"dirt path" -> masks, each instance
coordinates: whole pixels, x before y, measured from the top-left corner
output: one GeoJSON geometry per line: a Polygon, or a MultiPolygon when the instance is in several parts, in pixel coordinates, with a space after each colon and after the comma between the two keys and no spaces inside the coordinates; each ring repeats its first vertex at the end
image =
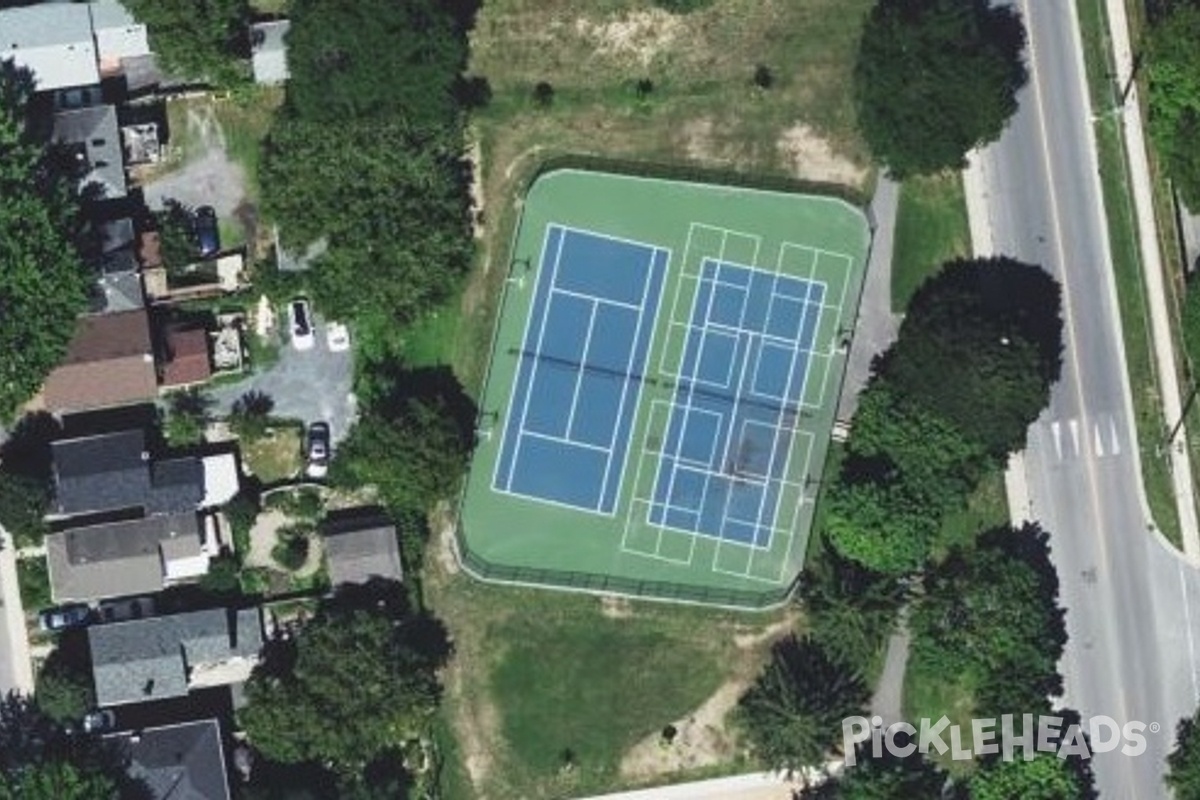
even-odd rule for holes
{"type": "MultiPolygon", "coordinates": [[[[258,516],[250,532],[250,550],[245,559],[245,565],[251,567],[262,567],[279,572],[283,572],[272,556],[272,550],[278,542],[277,531],[288,524],[296,522],[281,511],[274,509],[269,509],[258,516]]],[[[291,574],[297,578],[305,578],[316,572],[321,565],[322,551],[320,537],[314,534],[309,536],[309,545],[308,556],[304,564],[291,574]]]]}

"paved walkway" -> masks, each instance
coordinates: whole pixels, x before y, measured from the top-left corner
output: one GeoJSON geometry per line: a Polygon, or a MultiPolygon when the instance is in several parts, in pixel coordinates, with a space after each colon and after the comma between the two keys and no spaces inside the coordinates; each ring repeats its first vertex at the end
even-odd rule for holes
{"type": "Polygon", "coordinates": [[[886,727],[905,720],[903,713],[903,692],[904,680],[910,647],[910,636],[907,626],[907,607],[901,613],[896,632],[889,638],[883,669],[870,704],[871,714],[882,717],[882,726],[886,727]]]}
{"type": "MultiPolygon", "coordinates": [[[[1134,83],[1121,112],[1129,170],[1129,179],[1133,194],[1156,364],[1167,425],[1174,426],[1182,417],[1182,397],[1177,369],[1164,280],[1165,271],[1158,245],[1158,235],[1142,117],[1137,87],[1134,83]]],[[[1183,538],[1185,556],[1194,563],[1200,563],[1200,525],[1197,518],[1194,487],[1185,426],[1181,424],[1169,452],[1171,470],[1183,538]]],[[[1106,0],[1107,11],[1118,85],[1124,87],[1131,76],[1133,62],[1124,0],[1106,0]]]]}
{"type": "Polygon", "coordinates": [[[870,256],[861,301],[837,412],[837,420],[848,421],[856,410],[859,393],[868,381],[875,356],[883,352],[895,340],[902,316],[893,312],[891,306],[891,268],[893,252],[895,223],[899,196],[899,185],[881,173],[871,205],[871,212],[875,225],[870,256]]]}
{"type": "Polygon", "coordinates": [[[25,624],[25,616],[20,597],[16,561],[16,553],[11,535],[0,527],[0,612],[0,666],[0,695],[13,691],[25,694],[33,693],[34,677],[25,624]]]}
{"type": "Polygon", "coordinates": [[[791,800],[803,785],[803,781],[788,781],[784,775],[776,773],[752,773],[742,775],[604,795],[580,799],[585,800],[791,800]]]}

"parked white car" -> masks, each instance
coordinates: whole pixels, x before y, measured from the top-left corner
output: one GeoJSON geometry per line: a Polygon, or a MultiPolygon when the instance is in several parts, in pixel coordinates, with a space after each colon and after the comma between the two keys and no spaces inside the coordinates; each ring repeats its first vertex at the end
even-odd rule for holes
{"type": "Polygon", "coordinates": [[[310,308],[306,299],[298,298],[292,301],[289,306],[289,324],[293,346],[297,350],[302,351],[312,349],[315,343],[314,331],[310,308]]]}
{"type": "Polygon", "coordinates": [[[343,323],[329,322],[326,326],[327,345],[330,352],[342,352],[347,351],[350,347],[350,336],[348,328],[343,323]]]}

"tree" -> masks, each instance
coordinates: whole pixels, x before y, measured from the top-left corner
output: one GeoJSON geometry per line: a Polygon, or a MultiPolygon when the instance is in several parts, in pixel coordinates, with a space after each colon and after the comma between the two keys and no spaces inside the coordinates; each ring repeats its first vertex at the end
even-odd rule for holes
{"type": "Polygon", "coordinates": [[[0,800],[116,800],[121,794],[115,781],[105,774],[82,770],[65,761],[51,761],[34,765],[15,774],[0,774],[0,800]]]}
{"type": "Polygon", "coordinates": [[[897,178],[963,167],[965,154],[973,148],[996,140],[1017,108],[1016,93],[1028,79],[1022,58],[1025,36],[1019,16],[1007,6],[992,6],[985,0],[879,0],[869,15],[863,32],[854,77],[854,91],[860,128],[875,157],[897,178]]]}
{"type": "Polygon", "coordinates": [[[269,758],[282,763],[316,762],[329,764],[340,774],[360,774],[367,763],[386,750],[425,733],[440,696],[436,672],[446,652],[429,644],[428,627],[419,617],[405,616],[396,619],[375,608],[364,610],[327,602],[295,639],[294,651],[270,659],[256,668],[246,686],[248,704],[240,713],[240,720],[254,746],[269,758]]]}
{"type": "Polygon", "coordinates": [[[128,0],[126,6],[135,17],[147,26],[151,47],[163,60],[165,66],[180,77],[226,86],[245,80],[247,73],[240,61],[248,49],[245,31],[250,19],[250,10],[248,0],[207,0],[203,3],[192,0],[128,0]]]}
{"type": "Polygon", "coordinates": [[[471,412],[461,408],[467,401],[454,379],[444,380],[428,371],[417,371],[400,378],[396,394],[378,399],[352,430],[337,452],[331,471],[333,483],[349,487],[374,484],[386,506],[398,517],[411,512],[425,512],[452,492],[463,471],[472,442],[471,412]]]}
{"type": "MultiPolygon", "coordinates": [[[[883,757],[873,759],[870,754],[870,743],[858,747],[855,766],[846,768],[838,778],[802,792],[801,797],[811,800],[913,800],[917,798],[939,798],[943,796],[947,781],[945,773],[918,754],[905,758],[893,756],[885,750],[883,757]]],[[[899,743],[904,744],[903,733],[896,738],[899,743]]]]}
{"type": "Polygon", "coordinates": [[[1001,464],[1010,451],[1022,449],[1028,428],[1048,404],[1050,388],[1060,375],[1062,345],[1061,288],[1043,269],[1003,258],[951,262],[915,293],[896,341],[879,362],[879,372],[895,393],[941,417],[1001,464]]]}
{"type": "Polygon", "coordinates": [[[35,142],[26,125],[26,107],[33,90],[29,72],[16,69],[11,61],[0,60],[0,351],[6,355],[0,361],[0,418],[8,418],[38,389],[51,369],[62,360],[75,329],[76,316],[86,310],[89,281],[76,248],[76,238],[81,232],[76,203],[66,182],[50,168],[49,152],[35,142]]]}
{"type": "Polygon", "coordinates": [[[48,481],[25,475],[11,473],[0,467],[0,524],[12,534],[18,547],[36,546],[41,544],[48,530],[44,517],[48,510],[50,499],[50,489],[48,481]]]}
{"type": "Polygon", "coordinates": [[[265,435],[270,419],[270,414],[274,407],[274,400],[263,391],[251,390],[243,394],[235,400],[231,408],[229,419],[232,430],[240,437],[251,439],[260,439],[265,435]]]}
{"type": "Polygon", "coordinates": [[[167,269],[173,273],[181,273],[198,259],[198,251],[195,236],[195,218],[194,211],[176,200],[168,198],[164,202],[164,210],[155,213],[155,223],[160,238],[162,259],[167,269]]]}
{"type": "Polygon", "coordinates": [[[840,740],[842,720],[861,712],[869,698],[869,690],[859,674],[847,665],[833,662],[821,648],[810,640],[787,638],[773,648],[771,661],[753,685],[739,701],[736,718],[757,757],[772,769],[795,770],[822,765],[828,754],[840,740]]]}
{"type": "Polygon", "coordinates": [[[76,724],[91,708],[94,702],[94,696],[91,685],[91,676],[64,668],[60,662],[50,662],[38,673],[35,697],[39,707],[48,717],[62,724],[76,724]]]}
{"type": "Polygon", "coordinates": [[[924,673],[963,676],[975,688],[975,712],[984,718],[1008,713],[1038,713],[1050,710],[1047,698],[1061,693],[1063,683],[1056,667],[1066,641],[1064,611],[1058,604],[1058,579],[1048,556],[1047,534],[1031,525],[1015,530],[1004,529],[987,534],[973,550],[957,551],[926,575],[923,594],[914,602],[909,622],[912,639],[912,660],[922,662],[924,673]]]}
{"type": "Polygon", "coordinates": [[[1200,727],[1200,710],[1191,717],[1181,720],[1176,730],[1176,745],[1167,758],[1168,771],[1164,779],[1179,800],[1195,800],[1200,797],[1200,727]]]}
{"type": "Polygon", "coordinates": [[[938,526],[937,508],[931,506],[907,485],[896,480],[883,481],[862,477],[845,477],[831,486],[825,497],[824,532],[827,540],[838,553],[875,572],[891,574],[911,573],[921,568],[929,555],[930,545],[938,526]]]}
{"type": "Polygon", "coordinates": [[[968,793],[970,800],[1011,800],[1016,797],[1022,800],[1080,800],[1090,796],[1090,782],[1081,774],[1077,764],[1048,753],[1038,753],[1031,761],[1025,761],[1021,756],[1010,761],[998,759],[989,760],[969,778],[968,793]]]}
{"type": "Polygon", "coordinates": [[[847,444],[848,455],[847,470],[851,472],[866,472],[885,479],[901,481],[915,494],[927,499],[935,516],[962,503],[978,481],[985,468],[986,454],[979,443],[967,438],[960,429],[933,410],[897,392],[884,380],[873,380],[862,393],[853,419],[852,434],[847,444]]]}
{"type": "Polygon", "coordinates": [[[288,37],[289,86],[287,100],[290,112],[302,120],[339,125],[352,120],[397,120],[419,129],[438,128],[459,115],[455,91],[467,59],[467,42],[459,21],[440,0],[357,0],[353,3],[331,3],[320,0],[296,0],[289,9],[291,26],[288,37]]]}
{"type": "Polygon", "coordinates": [[[801,585],[800,598],[807,620],[809,637],[838,663],[853,664],[871,663],[879,655],[895,627],[899,610],[905,599],[904,589],[897,577],[871,571],[848,559],[841,557],[828,546],[818,546],[817,554],[808,561],[801,585]]]}
{"type": "Polygon", "coordinates": [[[119,797],[144,797],[145,786],[127,776],[116,754],[94,737],[67,733],[28,698],[13,693],[0,701],[0,800],[115,800],[119,797]]]}
{"type": "Polygon", "coordinates": [[[471,263],[470,219],[465,189],[468,168],[462,161],[461,131],[456,127],[441,130],[416,127],[401,119],[346,119],[335,125],[322,121],[284,117],[274,124],[266,141],[261,173],[266,211],[282,225],[285,241],[300,247],[325,236],[330,248],[308,275],[316,304],[330,316],[346,318],[379,317],[390,325],[410,323],[449,296],[471,263]],[[364,292],[364,279],[371,289],[364,292]]]}
{"type": "Polygon", "coordinates": [[[167,403],[168,410],[164,426],[164,433],[169,443],[175,447],[199,444],[203,442],[210,412],[214,404],[212,398],[196,387],[170,393],[167,403]]]}
{"type": "Polygon", "coordinates": [[[1193,3],[1170,3],[1150,27],[1146,52],[1149,110],[1148,125],[1152,139],[1167,165],[1173,184],[1191,208],[1200,207],[1200,156],[1195,145],[1200,132],[1200,56],[1194,44],[1200,40],[1200,7],[1193,3]]]}

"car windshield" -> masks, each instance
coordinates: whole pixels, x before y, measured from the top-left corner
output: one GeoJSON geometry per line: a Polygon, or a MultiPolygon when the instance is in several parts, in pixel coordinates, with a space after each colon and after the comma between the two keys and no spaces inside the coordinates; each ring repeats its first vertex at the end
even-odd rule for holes
{"type": "Polygon", "coordinates": [[[305,306],[298,302],[293,304],[293,310],[297,332],[303,333],[307,333],[309,329],[309,325],[305,311],[305,306]]]}

